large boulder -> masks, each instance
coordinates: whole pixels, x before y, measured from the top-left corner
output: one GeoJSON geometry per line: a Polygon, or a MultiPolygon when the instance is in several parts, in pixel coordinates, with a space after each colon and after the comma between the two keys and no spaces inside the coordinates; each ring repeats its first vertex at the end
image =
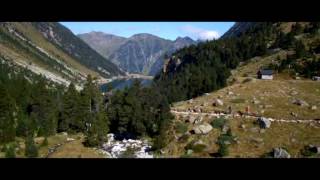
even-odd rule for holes
{"type": "Polygon", "coordinates": [[[287,151],[281,148],[274,148],[273,153],[273,157],[276,158],[290,158],[291,156],[287,151]]]}
{"type": "Polygon", "coordinates": [[[194,126],[193,129],[194,133],[197,134],[206,134],[208,133],[213,129],[211,125],[210,124],[205,122],[205,123],[198,125],[194,126]]]}
{"type": "Polygon", "coordinates": [[[295,99],[295,101],[294,99],[292,103],[300,106],[309,106],[309,105],[306,101],[298,99],[295,99]]]}
{"type": "Polygon", "coordinates": [[[271,125],[271,121],[268,119],[263,117],[259,117],[257,120],[259,124],[260,127],[266,129],[264,128],[269,128],[271,125]]]}
{"type": "Polygon", "coordinates": [[[223,101],[220,99],[216,99],[215,101],[214,99],[213,106],[223,106],[223,101]]]}

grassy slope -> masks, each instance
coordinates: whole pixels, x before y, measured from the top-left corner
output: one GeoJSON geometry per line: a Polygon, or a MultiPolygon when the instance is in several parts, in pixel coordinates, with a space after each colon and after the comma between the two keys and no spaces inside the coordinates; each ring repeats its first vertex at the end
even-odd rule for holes
{"type": "MultiPolygon", "coordinates": [[[[260,66],[268,64],[278,56],[283,57],[287,52],[281,51],[270,56],[264,57],[258,61],[252,60],[249,64],[241,66],[233,72],[233,76],[229,79],[236,78],[237,82],[227,87],[215,92],[195,98],[192,103],[185,102],[178,102],[173,105],[173,109],[186,110],[189,108],[200,107],[204,111],[227,110],[228,106],[232,106],[233,111],[240,111],[244,112],[246,106],[250,106],[251,112],[267,117],[271,117],[279,119],[311,119],[320,118],[320,110],[312,110],[308,107],[301,107],[291,103],[296,98],[304,100],[310,104],[320,107],[320,83],[315,81],[307,80],[292,80],[285,74],[276,74],[273,81],[255,79],[245,83],[242,81],[248,77],[243,77],[244,73],[253,78],[260,66]],[[212,106],[213,101],[218,97],[223,100],[224,105],[219,107],[212,106]],[[254,97],[261,102],[258,104],[252,103],[254,97]],[[293,117],[290,113],[293,112],[297,113],[299,117],[293,117]],[[296,95],[290,95],[294,91],[299,93],[296,95]],[[271,107],[260,107],[264,105],[271,105],[271,107]],[[228,92],[234,92],[230,96],[228,92]]],[[[271,127],[263,133],[256,132],[249,130],[253,127],[259,127],[254,124],[254,120],[234,119],[230,119],[229,124],[234,135],[238,137],[240,143],[230,145],[230,157],[259,157],[264,154],[269,152],[276,147],[285,147],[293,157],[300,157],[300,150],[306,145],[311,144],[320,145],[320,127],[319,125],[276,123],[272,123],[271,127]],[[263,143],[254,142],[253,138],[263,138],[263,143]],[[246,126],[246,130],[240,128],[241,123],[246,126]]],[[[192,154],[196,157],[210,157],[210,153],[216,153],[219,147],[215,143],[221,132],[219,129],[215,129],[207,135],[190,135],[189,140],[185,142],[178,141],[174,136],[179,137],[182,135],[177,133],[177,124],[181,123],[188,126],[188,130],[192,130],[192,125],[183,122],[180,117],[176,117],[172,132],[172,142],[165,148],[166,156],[173,157],[179,157],[187,152],[184,147],[192,140],[202,140],[207,146],[204,152],[192,154]]],[[[212,122],[211,118],[206,117],[203,121],[212,122]]]]}
{"type": "MultiPolygon", "coordinates": [[[[39,137],[35,138],[35,140],[36,144],[39,149],[39,157],[43,158],[47,156],[49,148],[51,148],[58,144],[63,144],[63,145],[56,149],[56,151],[52,154],[51,154],[49,158],[80,158],[78,157],[85,158],[105,158],[105,156],[101,154],[96,150],[92,148],[85,147],[82,143],[84,141],[84,137],[82,134],[68,135],[61,134],[57,134],[54,136],[50,136],[48,139],[48,146],[43,146],[41,145],[44,139],[43,137],[39,137]],[[67,138],[72,138],[76,140],[69,142],[67,142],[67,138]]],[[[17,150],[16,157],[20,158],[24,158],[24,151],[25,147],[24,143],[24,139],[20,138],[16,138],[16,141],[19,145],[18,152],[17,150]]],[[[4,152],[0,152],[0,157],[4,157],[4,152]]]]}

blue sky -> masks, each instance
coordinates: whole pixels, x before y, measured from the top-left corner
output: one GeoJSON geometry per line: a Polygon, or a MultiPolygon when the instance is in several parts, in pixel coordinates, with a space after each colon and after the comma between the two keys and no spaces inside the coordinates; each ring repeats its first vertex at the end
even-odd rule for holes
{"type": "Polygon", "coordinates": [[[148,33],[153,34],[166,39],[175,40],[178,36],[183,37],[188,36],[196,41],[197,39],[208,40],[215,39],[219,37],[231,27],[235,22],[59,22],[69,28],[72,32],[76,34],[85,33],[93,31],[99,31],[107,33],[125,37],[129,37],[135,34],[140,33],[148,33]]]}

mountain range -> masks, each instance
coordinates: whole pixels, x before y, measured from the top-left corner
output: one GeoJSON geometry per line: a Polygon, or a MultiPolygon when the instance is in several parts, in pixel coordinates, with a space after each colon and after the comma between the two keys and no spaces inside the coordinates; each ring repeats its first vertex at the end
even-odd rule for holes
{"type": "Polygon", "coordinates": [[[145,33],[136,34],[128,38],[118,36],[101,32],[95,32],[95,31],[87,33],[77,35],[88,44],[99,53],[106,58],[109,59],[121,69],[130,73],[140,73],[148,75],[154,75],[158,73],[162,68],[164,63],[165,55],[169,55],[177,50],[197,43],[197,42],[188,37],[179,37],[174,41],[161,38],[151,34],[145,33]]]}

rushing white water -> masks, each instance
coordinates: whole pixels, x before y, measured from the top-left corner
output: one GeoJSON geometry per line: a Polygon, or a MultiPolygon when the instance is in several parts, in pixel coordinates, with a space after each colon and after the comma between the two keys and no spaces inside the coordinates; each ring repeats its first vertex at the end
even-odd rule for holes
{"type": "Polygon", "coordinates": [[[104,144],[103,145],[102,149],[103,153],[112,158],[121,158],[125,157],[134,158],[153,158],[153,155],[149,152],[148,151],[151,147],[147,141],[128,139],[123,139],[122,141],[118,140],[115,140],[114,135],[115,134],[108,134],[108,141],[104,144]]]}

